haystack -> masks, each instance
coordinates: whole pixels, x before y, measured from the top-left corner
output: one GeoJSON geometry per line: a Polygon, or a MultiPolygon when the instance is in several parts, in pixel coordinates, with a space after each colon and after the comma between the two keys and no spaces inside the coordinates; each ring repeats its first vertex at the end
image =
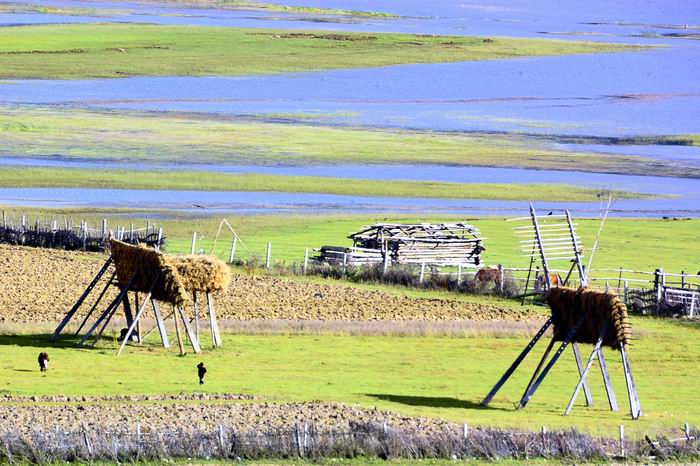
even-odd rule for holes
{"type": "Polygon", "coordinates": [[[142,246],[134,246],[112,239],[110,243],[119,285],[126,287],[134,276],[130,286],[130,291],[137,291],[146,293],[150,290],[154,299],[180,306],[184,305],[189,302],[192,292],[197,291],[208,293],[225,289],[230,281],[230,272],[227,266],[219,259],[208,256],[166,256],[152,249],[142,246]]]}
{"type": "Polygon", "coordinates": [[[584,318],[582,325],[574,337],[573,342],[595,344],[605,323],[609,321],[613,324],[608,327],[603,338],[603,345],[618,349],[621,342],[627,348],[631,339],[630,327],[626,305],[614,294],[585,289],[575,289],[559,287],[554,287],[549,290],[547,300],[551,311],[555,340],[563,341],[579,319],[583,316],[584,318]]]}

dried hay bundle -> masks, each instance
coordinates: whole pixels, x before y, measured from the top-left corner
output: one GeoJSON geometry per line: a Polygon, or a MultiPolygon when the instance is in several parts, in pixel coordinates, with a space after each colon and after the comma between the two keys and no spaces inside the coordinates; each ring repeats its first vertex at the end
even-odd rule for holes
{"type": "Polygon", "coordinates": [[[180,280],[187,291],[211,292],[220,291],[228,287],[231,280],[230,268],[222,261],[217,258],[210,256],[189,255],[187,256],[169,256],[165,259],[176,268],[180,276],[180,280]]]}
{"type": "Polygon", "coordinates": [[[110,239],[111,253],[113,257],[119,285],[127,286],[132,276],[134,277],[130,290],[147,293],[155,281],[152,291],[152,297],[157,300],[181,306],[189,302],[189,296],[181,281],[177,268],[168,262],[164,256],[158,252],[145,246],[133,246],[123,242],[110,239]]]}
{"type": "Polygon", "coordinates": [[[574,342],[596,344],[602,327],[609,319],[613,324],[609,326],[603,338],[603,345],[617,349],[620,343],[627,347],[631,339],[630,327],[625,303],[614,294],[585,289],[576,290],[569,288],[552,287],[549,292],[547,298],[551,311],[554,328],[554,338],[560,341],[564,339],[582,315],[585,319],[573,340],[574,342]]]}
{"type": "Polygon", "coordinates": [[[152,291],[152,298],[179,306],[183,306],[189,302],[191,293],[195,291],[206,292],[213,292],[225,289],[231,281],[230,269],[221,260],[208,256],[166,256],[145,246],[133,246],[117,240],[110,240],[111,250],[117,274],[118,283],[122,286],[128,285],[130,278],[135,275],[130,290],[147,293],[155,281],[152,291]]]}

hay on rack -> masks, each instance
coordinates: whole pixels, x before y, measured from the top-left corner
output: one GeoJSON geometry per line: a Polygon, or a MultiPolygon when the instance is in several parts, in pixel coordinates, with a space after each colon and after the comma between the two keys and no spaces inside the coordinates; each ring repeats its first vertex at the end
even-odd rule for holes
{"type": "Polygon", "coordinates": [[[112,239],[110,243],[119,285],[126,286],[134,275],[130,290],[147,293],[153,284],[152,295],[155,299],[182,307],[189,302],[191,294],[195,291],[206,292],[213,292],[225,289],[230,281],[230,272],[226,264],[216,258],[208,256],[166,256],[152,249],[142,246],[134,246],[112,239]]]}
{"type": "Polygon", "coordinates": [[[630,327],[625,303],[616,295],[587,289],[575,289],[559,287],[553,287],[548,291],[547,299],[551,312],[554,329],[554,338],[559,341],[563,340],[582,315],[584,318],[583,323],[573,340],[573,342],[595,344],[598,340],[601,329],[606,322],[611,322],[603,338],[603,345],[617,349],[620,343],[627,347],[631,339],[630,327]]]}
{"type": "Polygon", "coordinates": [[[210,292],[214,292],[223,290],[227,288],[231,280],[230,268],[223,261],[211,256],[189,255],[187,256],[165,256],[165,259],[176,268],[180,276],[180,280],[187,291],[210,292]]]}

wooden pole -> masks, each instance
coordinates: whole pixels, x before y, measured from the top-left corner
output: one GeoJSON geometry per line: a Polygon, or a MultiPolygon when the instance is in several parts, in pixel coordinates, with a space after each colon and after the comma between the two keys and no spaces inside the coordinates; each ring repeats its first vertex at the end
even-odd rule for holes
{"type": "Polygon", "coordinates": [[[212,342],[214,347],[222,346],[222,343],[219,330],[218,324],[215,313],[213,305],[213,300],[210,293],[206,293],[206,297],[209,315],[210,326],[212,338],[212,342]]]}
{"type": "Polygon", "coordinates": [[[102,226],[101,235],[103,239],[106,238],[107,234],[107,221],[108,220],[104,219],[102,221],[102,226]]]}
{"type": "Polygon", "coordinates": [[[502,264],[498,264],[499,278],[499,287],[500,295],[503,295],[504,291],[504,271],[503,266],[502,264]]]}
{"type": "MultiPolygon", "coordinates": [[[[185,329],[186,334],[195,353],[200,353],[201,349],[198,340],[195,335],[188,321],[184,312],[183,307],[179,306],[177,308],[177,313],[181,319],[185,329]]],[[[176,318],[177,321],[177,315],[176,318]]]]}
{"type": "Polygon", "coordinates": [[[231,245],[229,260],[229,264],[232,264],[234,260],[236,251],[237,236],[233,236],[232,240],[231,245]]]}
{"type": "MultiPolygon", "coordinates": [[[[580,376],[583,376],[584,369],[579,348],[577,342],[572,342],[572,348],[579,373],[580,376]]],[[[583,388],[586,402],[587,406],[592,406],[593,404],[592,396],[589,387],[585,378],[583,378],[583,388]]]]}
{"type": "Polygon", "coordinates": [[[180,326],[177,313],[177,307],[173,304],[173,317],[175,321],[176,338],[177,338],[180,355],[183,356],[185,355],[185,350],[180,330],[180,326]]]}
{"type": "Polygon", "coordinates": [[[462,282],[462,264],[459,264],[458,266],[457,279],[457,285],[460,286],[462,282]]]}
{"type": "Polygon", "coordinates": [[[137,313],[128,329],[124,339],[122,341],[117,353],[117,356],[119,356],[123,350],[126,344],[129,340],[132,334],[137,327],[140,319],[150,299],[153,288],[157,280],[154,280],[142,304],[138,309],[137,313]]]}
{"type": "Polygon", "coordinates": [[[199,311],[197,303],[197,295],[196,291],[193,291],[193,309],[194,313],[195,333],[196,337],[199,342],[200,336],[200,326],[199,311]]]}
{"type": "Polygon", "coordinates": [[[422,262],[421,265],[419,279],[419,283],[422,285],[424,282],[425,266],[425,262],[422,262]]]}
{"type": "Polygon", "coordinates": [[[552,323],[551,317],[546,321],[541,328],[502,376],[492,389],[482,401],[481,404],[487,406],[502,386],[509,378],[532,349],[540,338],[541,338],[552,323]]]}
{"type": "Polygon", "coordinates": [[[606,362],[601,348],[598,352],[598,359],[601,372],[610,408],[613,411],[618,411],[618,406],[616,398],[608,371],[606,362]]]}
{"type": "Polygon", "coordinates": [[[163,234],[163,228],[161,227],[159,227],[156,245],[155,246],[155,250],[159,252],[160,250],[160,245],[162,240],[163,234]]]}
{"type": "Polygon", "coordinates": [[[266,260],[265,267],[268,271],[270,270],[271,256],[271,242],[269,241],[267,242],[266,255],[266,260]]]}
{"type": "Polygon", "coordinates": [[[190,254],[193,255],[195,254],[195,250],[197,238],[197,232],[193,232],[192,236],[191,245],[190,254]]]}
{"type": "MultiPolygon", "coordinates": [[[[155,316],[156,323],[160,336],[162,343],[164,348],[169,348],[170,346],[164,320],[160,311],[159,305],[156,300],[152,298],[151,301],[155,316]]],[[[142,338],[146,338],[145,334],[142,338]]]]}

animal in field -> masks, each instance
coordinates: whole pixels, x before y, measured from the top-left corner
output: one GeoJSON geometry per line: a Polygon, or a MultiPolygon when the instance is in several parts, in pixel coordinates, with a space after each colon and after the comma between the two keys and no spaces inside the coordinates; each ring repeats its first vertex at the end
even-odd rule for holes
{"type": "Polygon", "coordinates": [[[493,282],[497,287],[501,285],[501,271],[497,268],[483,268],[478,270],[475,276],[476,280],[483,283],[493,282]]]}
{"type": "Polygon", "coordinates": [[[37,358],[41,373],[42,372],[46,372],[48,369],[48,364],[49,358],[48,353],[44,352],[41,352],[37,358]]]}
{"type": "MultiPolygon", "coordinates": [[[[558,287],[565,286],[564,281],[560,275],[556,273],[550,273],[550,283],[551,287],[558,287]]],[[[535,290],[537,291],[546,289],[546,277],[543,273],[539,273],[535,281],[535,290]]]]}

